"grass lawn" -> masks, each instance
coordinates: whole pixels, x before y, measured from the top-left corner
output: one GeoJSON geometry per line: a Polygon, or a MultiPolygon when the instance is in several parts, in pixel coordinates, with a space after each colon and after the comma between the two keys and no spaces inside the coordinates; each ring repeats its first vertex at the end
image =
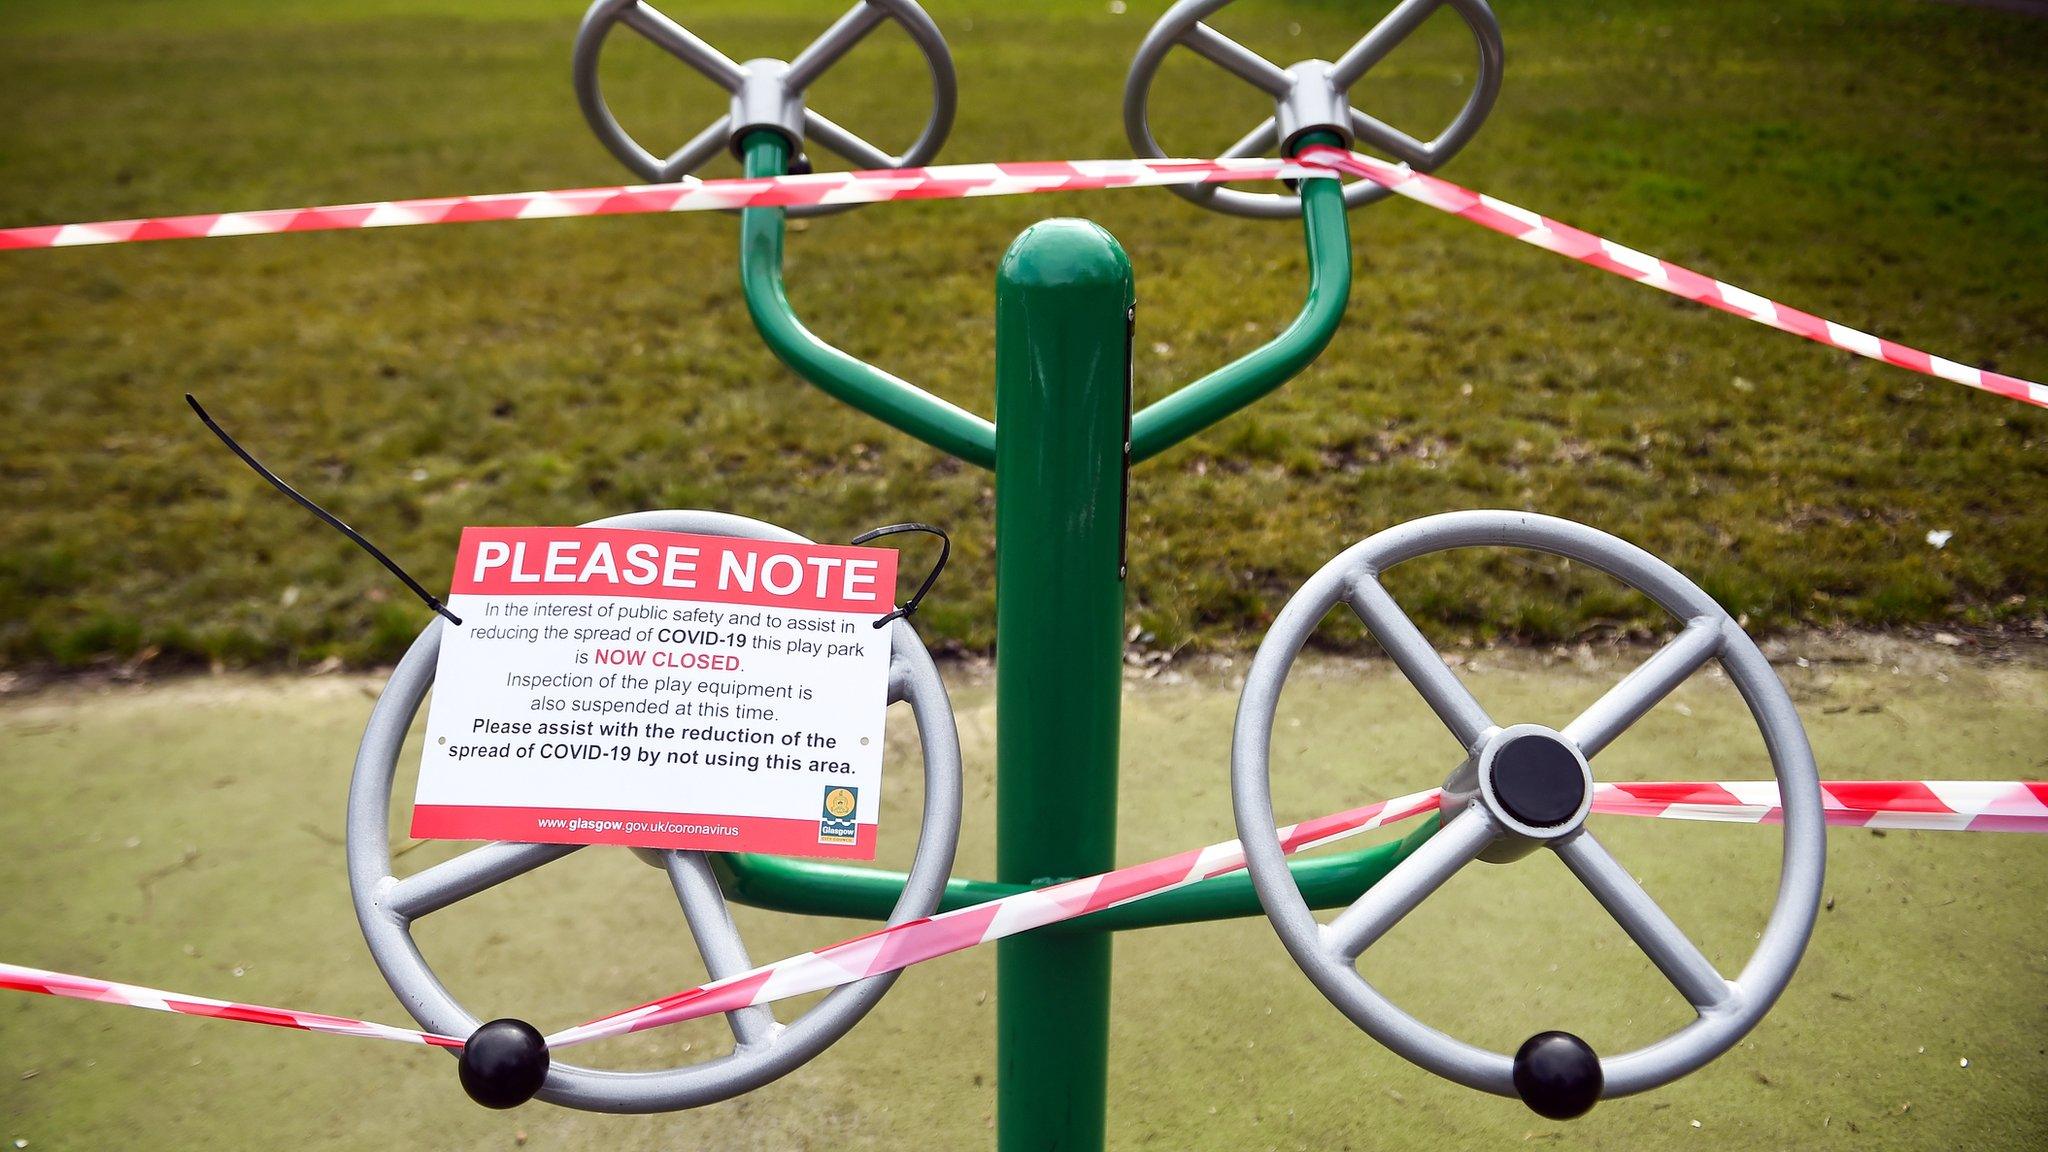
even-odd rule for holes
{"type": "MultiPolygon", "coordinates": [[[[648,506],[729,508],[829,539],[910,517],[952,527],[959,559],[924,618],[928,636],[982,650],[993,640],[989,480],[808,391],[758,345],[737,298],[732,219],[710,215],[461,227],[12,254],[1,260],[0,661],[69,666],[137,656],[234,664],[391,659],[424,616],[373,566],[240,469],[178,401],[194,390],[260,454],[442,587],[461,525],[571,522],[648,506]]],[[[1356,214],[1357,278],[1349,325],[1319,365],[1278,395],[1146,466],[1132,488],[1132,615],[1156,645],[1233,650],[1255,638],[1286,590],[1346,543],[1399,520],[1456,506],[1519,506],[1593,522],[1663,554],[1754,624],[2042,624],[2048,548],[2037,497],[2048,474],[2048,414],[1826,350],[1599,275],[1402,202],[1356,214]]],[[[1498,111],[1448,176],[1846,323],[2023,376],[2048,378],[2048,96],[2044,26],[2006,14],[1934,4],[1499,0],[1511,63],[1498,111]]],[[[566,81],[574,2],[254,3],[242,0],[73,4],[13,0],[0,14],[0,224],[609,183],[622,175],[581,124],[566,81]]],[[[1154,191],[992,202],[887,206],[814,222],[790,239],[794,303],[829,338],[981,413],[991,410],[991,274],[1008,239],[1046,214],[1089,213],[1123,238],[1139,272],[1137,394],[1145,402],[1257,345],[1293,315],[1304,281],[1299,236],[1290,225],[1218,217],[1154,191]]],[[[1156,4],[944,2],[933,4],[964,78],[960,118],[944,160],[1126,155],[1117,112],[1122,74],[1156,4]]],[[[1552,566],[1499,563],[1442,575],[1418,610],[1460,635],[1544,640],[1638,625],[1636,611],[1552,566]]],[[[1447,15],[1353,94],[1374,113],[1423,133],[1456,106],[1470,78],[1469,49],[1447,15]]],[[[902,141],[923,115],[911,47],[882,35],[817,90],[816,105],[879,141],[902,141]]],[[[626,35],[607,65],[619,114],[651,138],[676,141],[721,109],[710,86],[626,35]]],[[[1180,58],[1161,80],[1159,131],[1184,154],[1217,149],[1258,115],[1257,97],[1180,58]]],[[[786,54],[826,23],[838,0],[678,4],[679,14],[733,55],[786,54]]],[[[1341,49],[1360,23],[1353,4],[1248,4],[1220,24],[1282,61],[1341,49]]]]}
{"type": "MultiPolygon", "coordinates": [[[[1133,933],[1118,939],[1110,1126],[1115,1148],[1388,1150],[1540,1144],[1597,1148],[2036,1148],[2048,1139],[2044,929],[2048,841],[2037,836],[1831,831],[1828,901],[1804,964],[1779,1007],[1735,1051],[1674,1087],[1602,1106],[1567,1128],[1415,1070],[1355,1031],[1298,973],[1262,919],[1133,933]]],[[[8,960],[187,991],[404,1022],[356,934],[339,845],[348,768],[374,685],[360,678],[229,678],[106,691],[75,685],[0,704],[0,761],[10,766],[0,816],[0,937],[8,960]]],[[[120,1148],[377,1148],[529,1149],[986,1148],[995,1094],[993,952],[984,947],[920,966],[842,1043],[790,1077],[741,1100],[677,1116],[613,1119],[537,1105],[504,1115],[468,1103],[445,1056],[402,1047],[0,993],[0,1140],[38,1151],[120,1148]]],[[[1543,854],[1514,866],[1468,868],[1372,951],[1363,969],[1422,1020],[1506,1050],[1537,1029],[1567,1027],[1609,1053],[1646,1042],[1688,1017],[1673,991],[1562,868],[1543,854]]],[[[420,943],[457,995],[483,1014],[519,1014],[552,1028],[696,982],[702,973],[664,879],[623,851],[592,848],[422,922],[420,943]]],[[[2039,776],[2048,664],[1964,662],[1947,649],[1884,645],[1781,668],[1801,705],[1825,776],[2039,776]]],[[[1386,663],[1321,660],[1290,685],[1276,731],[1276,806],[1292,820],[1439,782],[1453,743],[1386,663]]],[[[1136,683],[1126,695],[1123,862],[1131,862],[1231,836],[1224,758],[1236,690],[1223,671],[1136,683]]],[[[1599,817],[1599,834],[1725,972],[1746,958],[1776,885],[1775,830],[1599,817]]],[[[1703,674],[1602,756],[1603,779],[1755,778],[1767,771],[1759,739],[1727,682],[1703,674]]],[[[1509,652],[1463,669],[1494,715],[1562,724],[1637,657],[1578,661],[1509,652]]],[[[992,873],[992,691],[959,667],[950,672],[968,766],[961,874],[992,873]]],[[[592,1046],[578,1057],[625,1068],[688,1062],[726,1041],[717,1021],[592,1046]]],[[[738,912],[755,958],[765,961],[853,934],[861,925],[738,912]]],[[[894,730],[886,809],[900,817],[916,812],[916,757],[905,725],[894,730]]],[[[884,862],[906,862],[914,828],[897,821],[882,836],[884,862]]],[[[429,843],[400,861],[407,869],[449,855],[457,846],[429,843]]],[[[410,797],[416,753],[403,757],[398,793],[410,797]]]]}

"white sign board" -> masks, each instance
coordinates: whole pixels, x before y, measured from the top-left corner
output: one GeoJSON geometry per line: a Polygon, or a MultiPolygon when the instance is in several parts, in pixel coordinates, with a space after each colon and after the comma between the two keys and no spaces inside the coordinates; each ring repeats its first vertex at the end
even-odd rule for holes
{"type": "Polygon", "coordinates": [[[873,624],[893,607],[897,553],[888,549],[793,544],[667,532],[549,527],[472,528],[464,530],[449,607],[464,623],[444,626],[411,833],[421,838],[573,843],[871,859],[875,852],[891,631],[873,624]]]}

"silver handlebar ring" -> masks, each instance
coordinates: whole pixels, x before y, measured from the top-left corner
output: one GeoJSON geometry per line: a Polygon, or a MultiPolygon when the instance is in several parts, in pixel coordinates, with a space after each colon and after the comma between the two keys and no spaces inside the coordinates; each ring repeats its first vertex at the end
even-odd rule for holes
{"type": "MultiPolygon", "coordinates": [[[[747,134],[762,130],[775,131],[789,143],[793,156],[802,152],[807,141],[814,141],[863,169],[897,168],[921,165],[935,156],[952,128],[959,88],[950,51],[936,24],[915,0],[861,0],[790,61],[765,58],[737,62],[643,0],[595,0],[582,19],[572,53],[573,82],[583,114],[596,136],[631,171],[650,182],[681,182],[725,150],[737,155],[747,134]],[[923,130],[908,149],[891,155],[805,105],[807,89],[882,23],[898,23],[925,57],[932,83],[932,108],[923,130]],[[665,157],[652,153],[622,127],[606,102],[599,76],[599,61],[609,32],[622,23],[703,75],[730,95],[729,110],[665,157]]],[[[818,215],[855,205],[803,205],[785,210],[792,216],[818,215]]]]}
{"type": "MultiPolygon", "coordinates": [[[[1222,153],[1225,158],[1288,154],[1308,132],[1327,131],[1381,150],[1419,170],[1432,171],[1461,149],[1484,121],[1499,94],[1505,58],[1498,22],[1486,0],[1405,0],[1333,62],[1312,58],[1283,69],[1202,22],[1233,0],[1179,0],[1150,29],[1134,56],[1125,84],[1123,113],[1129,143],[1140,157],[1166,157],[1149,124],[1150,91],[1160,65],[1175,46],[1186,47],[1263,91],[1275,101],[1275,112],[1222,153]],[[1465,105],[1441,133],[1424,143],[1350,105],[1348,90],[1437,10],[1447,5],[1464,21],[1478,45],[1478,73],[1465,105]]],[[[1299,216],[1302,204],[1298,195],[1246,192],[1215,185],[1169,186],[1172,191],[1197,204],[1238,215],[1273,218],[1299,216]]],[[[1347,185],[1344,196],[1347,209],[1382,200],[1390,191],[1375,182],[1362,180],[1347,185]]]]}
{"type": "Polygon", "coordinates": [[[1356,958],[1463,865],[1474,859],[1510,860],[1536,847],[1556,852],[1694,1007],[1698,1018],[1651,1046],[1597,1060],[1596,1095],[1608,1098],[1644,1091],[1688,1074],[1729,1049],[1761,1019],[1785,988],[1807,944],[1818,910],[1824,868],[1825,826],[1814,759],[1789,695],[1755,644],[1705,591],[1654,556],[1611,535],[1571,521],[1511,511],[1460,511],[1428,517],[1385,530],[1343,552],[1310,578],[1279,613],[1248,670],[1233,737],[1232,790],[1235,821],[1256,891],[1282,943],[1319,990],[1355,1024],[1401,1056],[1448,1079],[1488,1092],[1535,1101],[1517,1089],[1514,1058],[1458,1040],[1417,1020],[1385,998],[1358,972],[1356,958]],[[1583,825],[1591,794],[1590,759],[1709,659],[1718,659],[1761,730],[1779,788],[1783,813],[1782,866],[1775,907],[1752,955],[1735,981],[1726,980],[1583,825]],[[1463,746],[1464,758],[1447,782],[1444,826],[1328,924],[1316,921],[1291,875],[1275,833],[1269,757],[1276,706],[1289,669],[1318,622],[1337,604],[1347,603],[1463,746]],[[1563,729],[1496,725],[1379,583],[1382,571],[1422,555],[1476,546],[1536,550],[1590,565],[1633,587],[1685,623],[1682,633],[1563,729]],[[1516,794],[1510,794],[1501,765],[1510,761],[1516,794]]]}
{"type": "MultiPolygon", "coordinates": [[[[454,998],[426,962],[410,930],[419,918],[578,850],[576,845],[492,843],[402,879],[394,877],[388,835],[394,774],[402,746],[433,680],[444,623],[437,619],[422,632],[395,669],[371,715],[354,768],[348,804],[347,855],[352,900],[372,956],[403,1007],[427,1030],[457,1037],[470,1036],[482,1021],[454,998]]],[[[754,1090],[796,1069],[842,1037],[874,1007],[900,973],[888,973],[839,987],[785,1026],[763,1005],[728,1014],[735,1041],[734,1051],[694,1065],[659,1071],[612,1071],[553,1061],[538,1097],[556,1105],[604,1113],[664,1112],[702,1106],[754,1090]]],[[[907,620],[892,623],[889,700],[909,703],[916,722],[924,758],[923,816],[913,863],[888,922],[895,925],[936,911],[957,847],[962,801],[961,758],[952,712],[936,667],[907,620]]],[[[706,966],[715,979],[748,970],[752,965],[703,852],[667,851],[660,854],[706,966]]],[[[801,536],[759,521],[713,512],[656,510],[594,521],[590,526],[689,532],[806,543],[801,536]]]]}

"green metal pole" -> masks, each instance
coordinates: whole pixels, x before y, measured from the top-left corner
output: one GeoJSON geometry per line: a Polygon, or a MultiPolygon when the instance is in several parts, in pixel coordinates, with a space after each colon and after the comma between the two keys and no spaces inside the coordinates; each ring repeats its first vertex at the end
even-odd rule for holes
{"type": "MultiPolygon", "coordinates": [[[[996,311],[997,782],[999,882],[1035,885],[1104,871],[1114,864],[1124,602],[1124,537],[1127,488],[1133,279],[1128,259],[1113,237],[1091,222],[1059,218],[1034,225],[1014,240],[998,271],[996,311]]],[[[1104,1143],[1112,938],[1108,933],[1024,935],[998,943],[998,1145],[1002,1152],[1089,1152],[1104,1143]]]]}

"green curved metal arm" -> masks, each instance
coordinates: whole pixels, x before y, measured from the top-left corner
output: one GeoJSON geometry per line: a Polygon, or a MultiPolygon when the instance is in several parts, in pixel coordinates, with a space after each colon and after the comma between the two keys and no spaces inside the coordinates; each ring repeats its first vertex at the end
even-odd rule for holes
{"type": "MultiPolygon", "coordinates": [[[[783,285],[784,213],[779,207],[742,210],[740,269],[744,296],[755,326],[770,349],[795,372],[830,395],[946,453],[986,469],[994,468],[995,437],[994,424],[831,346],[810,332],[794,314],[783,285]]],[[[775,133],[756,132],[743,141],[747,177],[782,175],[788,164],[788,143],[775,133]]]]}
{"type": "MultiPolygon", "coordinates": [[[[994,424],[829,345],[808,330],[790,307],[782,277],[785,221],[781,209],[747,209],[742,211],[741,280],[751,318],[770,349],[795,372],[831,395],[940,450],[985,469],[994,467],[994,424]]],[[[1132,419],[1132,464],[1147,460],[1282,386],[1315,360],[1334,336],[1346,309],[1351,280],[1350,234],[1338,180],[1309,180],[1301,188],[1310,279],[1304,306],[1294,321],[1268,344],[1137,412],[1132,419]]],[[[745,140],[746,172],[749,177],[780,175],[787,169],[788,145],[781,137],[763,131],[745,140]]],[[[1336,142],[1311,136],[1305,143],[1336,142]]]]}
{"type": "MultiPolygon", "coordinates": [[[[1135,464],[1160,453],[1279,388],[1312,363],[1331,341],[1344,315],[1351,283],[1351,246],[1341,182],[1332,178],[1300,181],[1310,281],[1305,303],[1297,318],[1273,340],[1236,361],[1146,407],[1132,418],[1131,462],[1135,464]]],[[[1313,133],[1301,142],[1341,145],[1337,138],[1313,133]]]]}
{"type": "MultiPolygon", "coordinates": [[[[714,854],[709,858],[727,897],[741,904],[797,914],[882,921],[888,918],[906,877],[899,872],[798,859],[742,854],[714,854]]],[[[1263,911],[1247,873],[1239,871],[1044,929],[1053,932],[1115,931],[1259,915],[1263,911]]],[[[1293,861],[1289,865],[1309,906],[1320,909],[1347,905],[1364,893],[1436,830],[1440,819],[1433,813],[1407,837],[1350,853],[1293,861]]],[[[1031,886],[955,878],[945,888],[939,911],[951,911],[1028,890],[1031,886]]]]}
{"type": "MultiPolygon", "coordinates": [[[[744,295],[754,324],[772,351],[797,374],[836,398],[946,453],[989,470],[995,466],[995,425],[838,349],[815,336],[795,317],[783,284],[784,214],[779,208],[742,210],[740,268],[744,295]]],[[[1278,388],[1313,362],[1328,344],[1344,314],[1351,282],[1349,229],[1338,180],[1302,181],[1305,241],[1311,273],[1306,299],[1299,316],[1273,341],[1133,415],[1131,463],[1152,457],[1278,388]]],[[[724,853],[711,857],[727,894],[744,904],[803,914],[886,920],[905,882],[901,873],[801,859],[724,853]]],[[[1247,875],[1241,871],[1055,927],[1051,931],[1108,931],[1260,914],[1261,907],[1247,875]]],[[[1293,871],[1311,907],[1332,907],[1352,902],[1437,828],[1434,816],[1409,837],[1357,852],[1293,862],[1293,871]]],[[[781,136],[761,131],[742,142],[748,177],[780,175],[787,169],[789,148],[781,136]]],[[[1023,885],[954,878],[945,888],[941,909],[964,907],[1026,890],[1023,885]]],[[[1337,142],[1312,136],[1307,142],[1337,142]]]]}

